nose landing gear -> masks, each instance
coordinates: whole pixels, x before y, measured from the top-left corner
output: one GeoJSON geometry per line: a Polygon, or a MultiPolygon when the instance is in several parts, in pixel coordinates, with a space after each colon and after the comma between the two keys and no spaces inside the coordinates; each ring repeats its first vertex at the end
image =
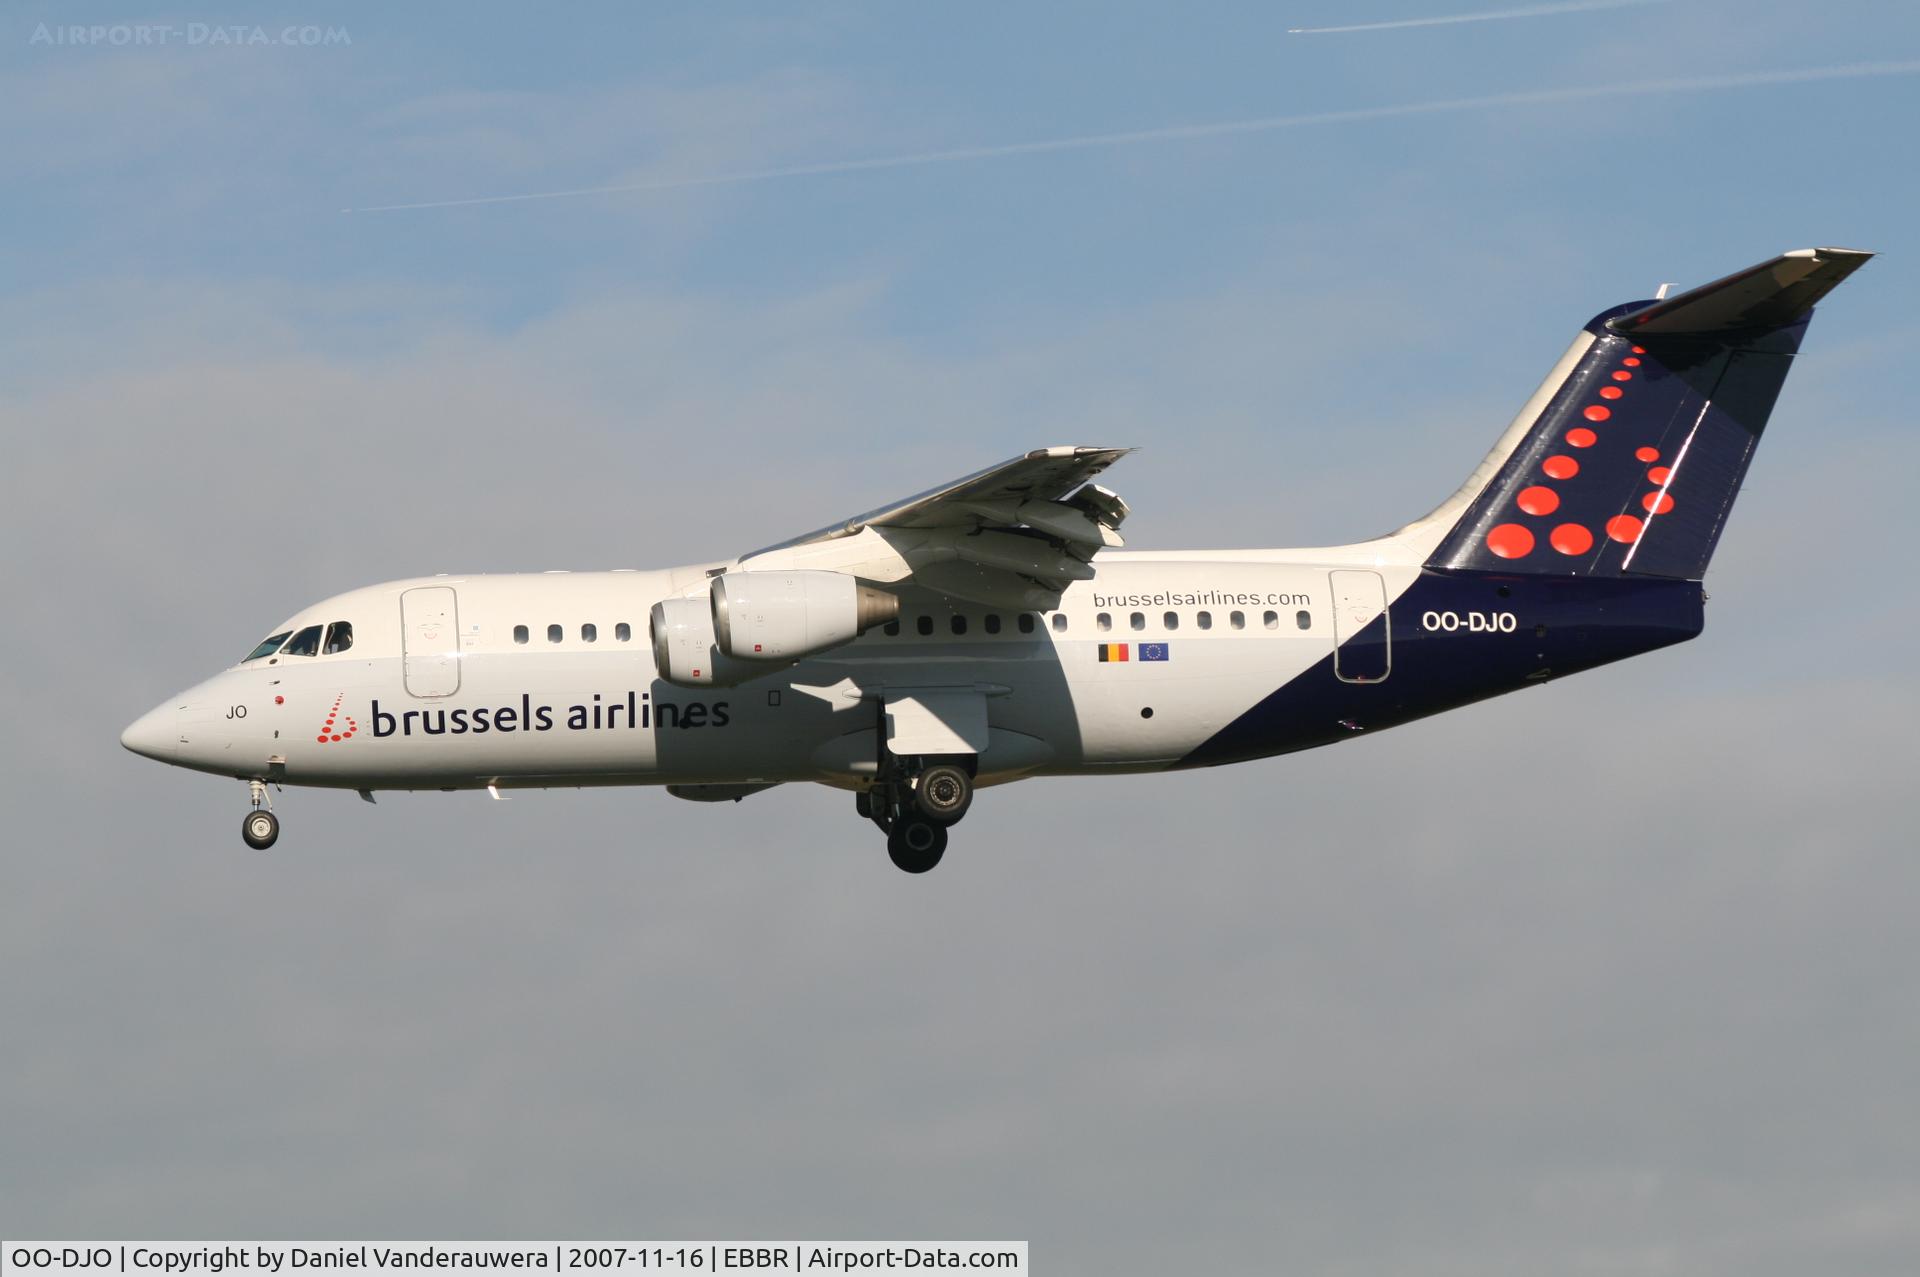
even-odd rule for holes
{"type": "Polygon", "coordinates": [[[941,860],[948,844],[948,829],[964,816],[973,798],[974,784],[970,771],[958,762],[922,762],[916,773],[906,765],[906,760],[897,760],[889,775],[867,790],[856,793],[856,812],[886,833],[889,858],[903,872],[918,874],[932,870],[941,860]]]}
{"type": "Polygon", "coordinates": [[[256,850],[264,850],[271,847],[276,841],[279,833],[279,823],[271,808],[265,782],[256,778],[249,782],[251,800],[253,808],[243,820],[242,835],[246,844],[256,850]]]}

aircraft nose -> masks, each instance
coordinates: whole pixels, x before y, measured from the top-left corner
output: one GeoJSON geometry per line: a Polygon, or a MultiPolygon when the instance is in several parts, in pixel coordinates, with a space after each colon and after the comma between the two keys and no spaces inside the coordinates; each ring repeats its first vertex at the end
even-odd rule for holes
{"type": "Polygon", "coordinates": [[[120,736],[123,747],[134,753],[163,762],[172,761],[179,742],[178,707],[172,700],[154,708],[128,726],[120,736]]]}

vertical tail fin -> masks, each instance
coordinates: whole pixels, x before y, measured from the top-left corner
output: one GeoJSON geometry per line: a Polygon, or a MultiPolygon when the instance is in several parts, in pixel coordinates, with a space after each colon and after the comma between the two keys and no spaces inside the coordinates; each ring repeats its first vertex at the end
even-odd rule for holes
{"type": "Polygon", "coordinates": [[[1873,255],[1855,250],[1823,248],[1793,252],[1669,299],[1629,304],[1604,312],[1586,326],[1593,341],[1427,562],[1432,568],[1565,575],[1640,575],[1696,580],[1702,577],[1816,302],[1873,255]]]}

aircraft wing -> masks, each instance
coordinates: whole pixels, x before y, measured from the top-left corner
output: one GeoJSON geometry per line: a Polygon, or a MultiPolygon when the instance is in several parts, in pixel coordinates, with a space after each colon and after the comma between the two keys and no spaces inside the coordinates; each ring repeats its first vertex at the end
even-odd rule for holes
{"type": "Polygon", "coordinates": [[[742,557],[742,567],[768,567],[784,564],[833,567],[881,580],[912,583],[965,599],[1018,610],[1053,608],[1066,585],[1093,575],[1087,561],[1100,549],[1123,544],[1117,530],[1129,511],[1123,499],[1091,482],[1132,448],[1059,446],[1039,449],[742,557]]]}

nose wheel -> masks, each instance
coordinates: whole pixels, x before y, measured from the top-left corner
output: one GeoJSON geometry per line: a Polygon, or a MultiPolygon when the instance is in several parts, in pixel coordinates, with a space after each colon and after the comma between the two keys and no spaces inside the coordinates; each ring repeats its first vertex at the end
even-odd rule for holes
{"type": "Polygon", "coordinates": [[[279,835],[279,822],[271,810],[265,782],[257,778],[249,781],[250,795],[253,808],[243,820],[242,832],[243,840],[248,846],[256,850],[266,850],[275,843],[279,835]]]}
{"type": "Polygon", "coordinates": [[[258,850],[270,848],[276,842],[279,832],[279,823],[276,816],[270,811],[262,809],[249,812],[243,822],[242,838],[249,847],[258,850]]]}

